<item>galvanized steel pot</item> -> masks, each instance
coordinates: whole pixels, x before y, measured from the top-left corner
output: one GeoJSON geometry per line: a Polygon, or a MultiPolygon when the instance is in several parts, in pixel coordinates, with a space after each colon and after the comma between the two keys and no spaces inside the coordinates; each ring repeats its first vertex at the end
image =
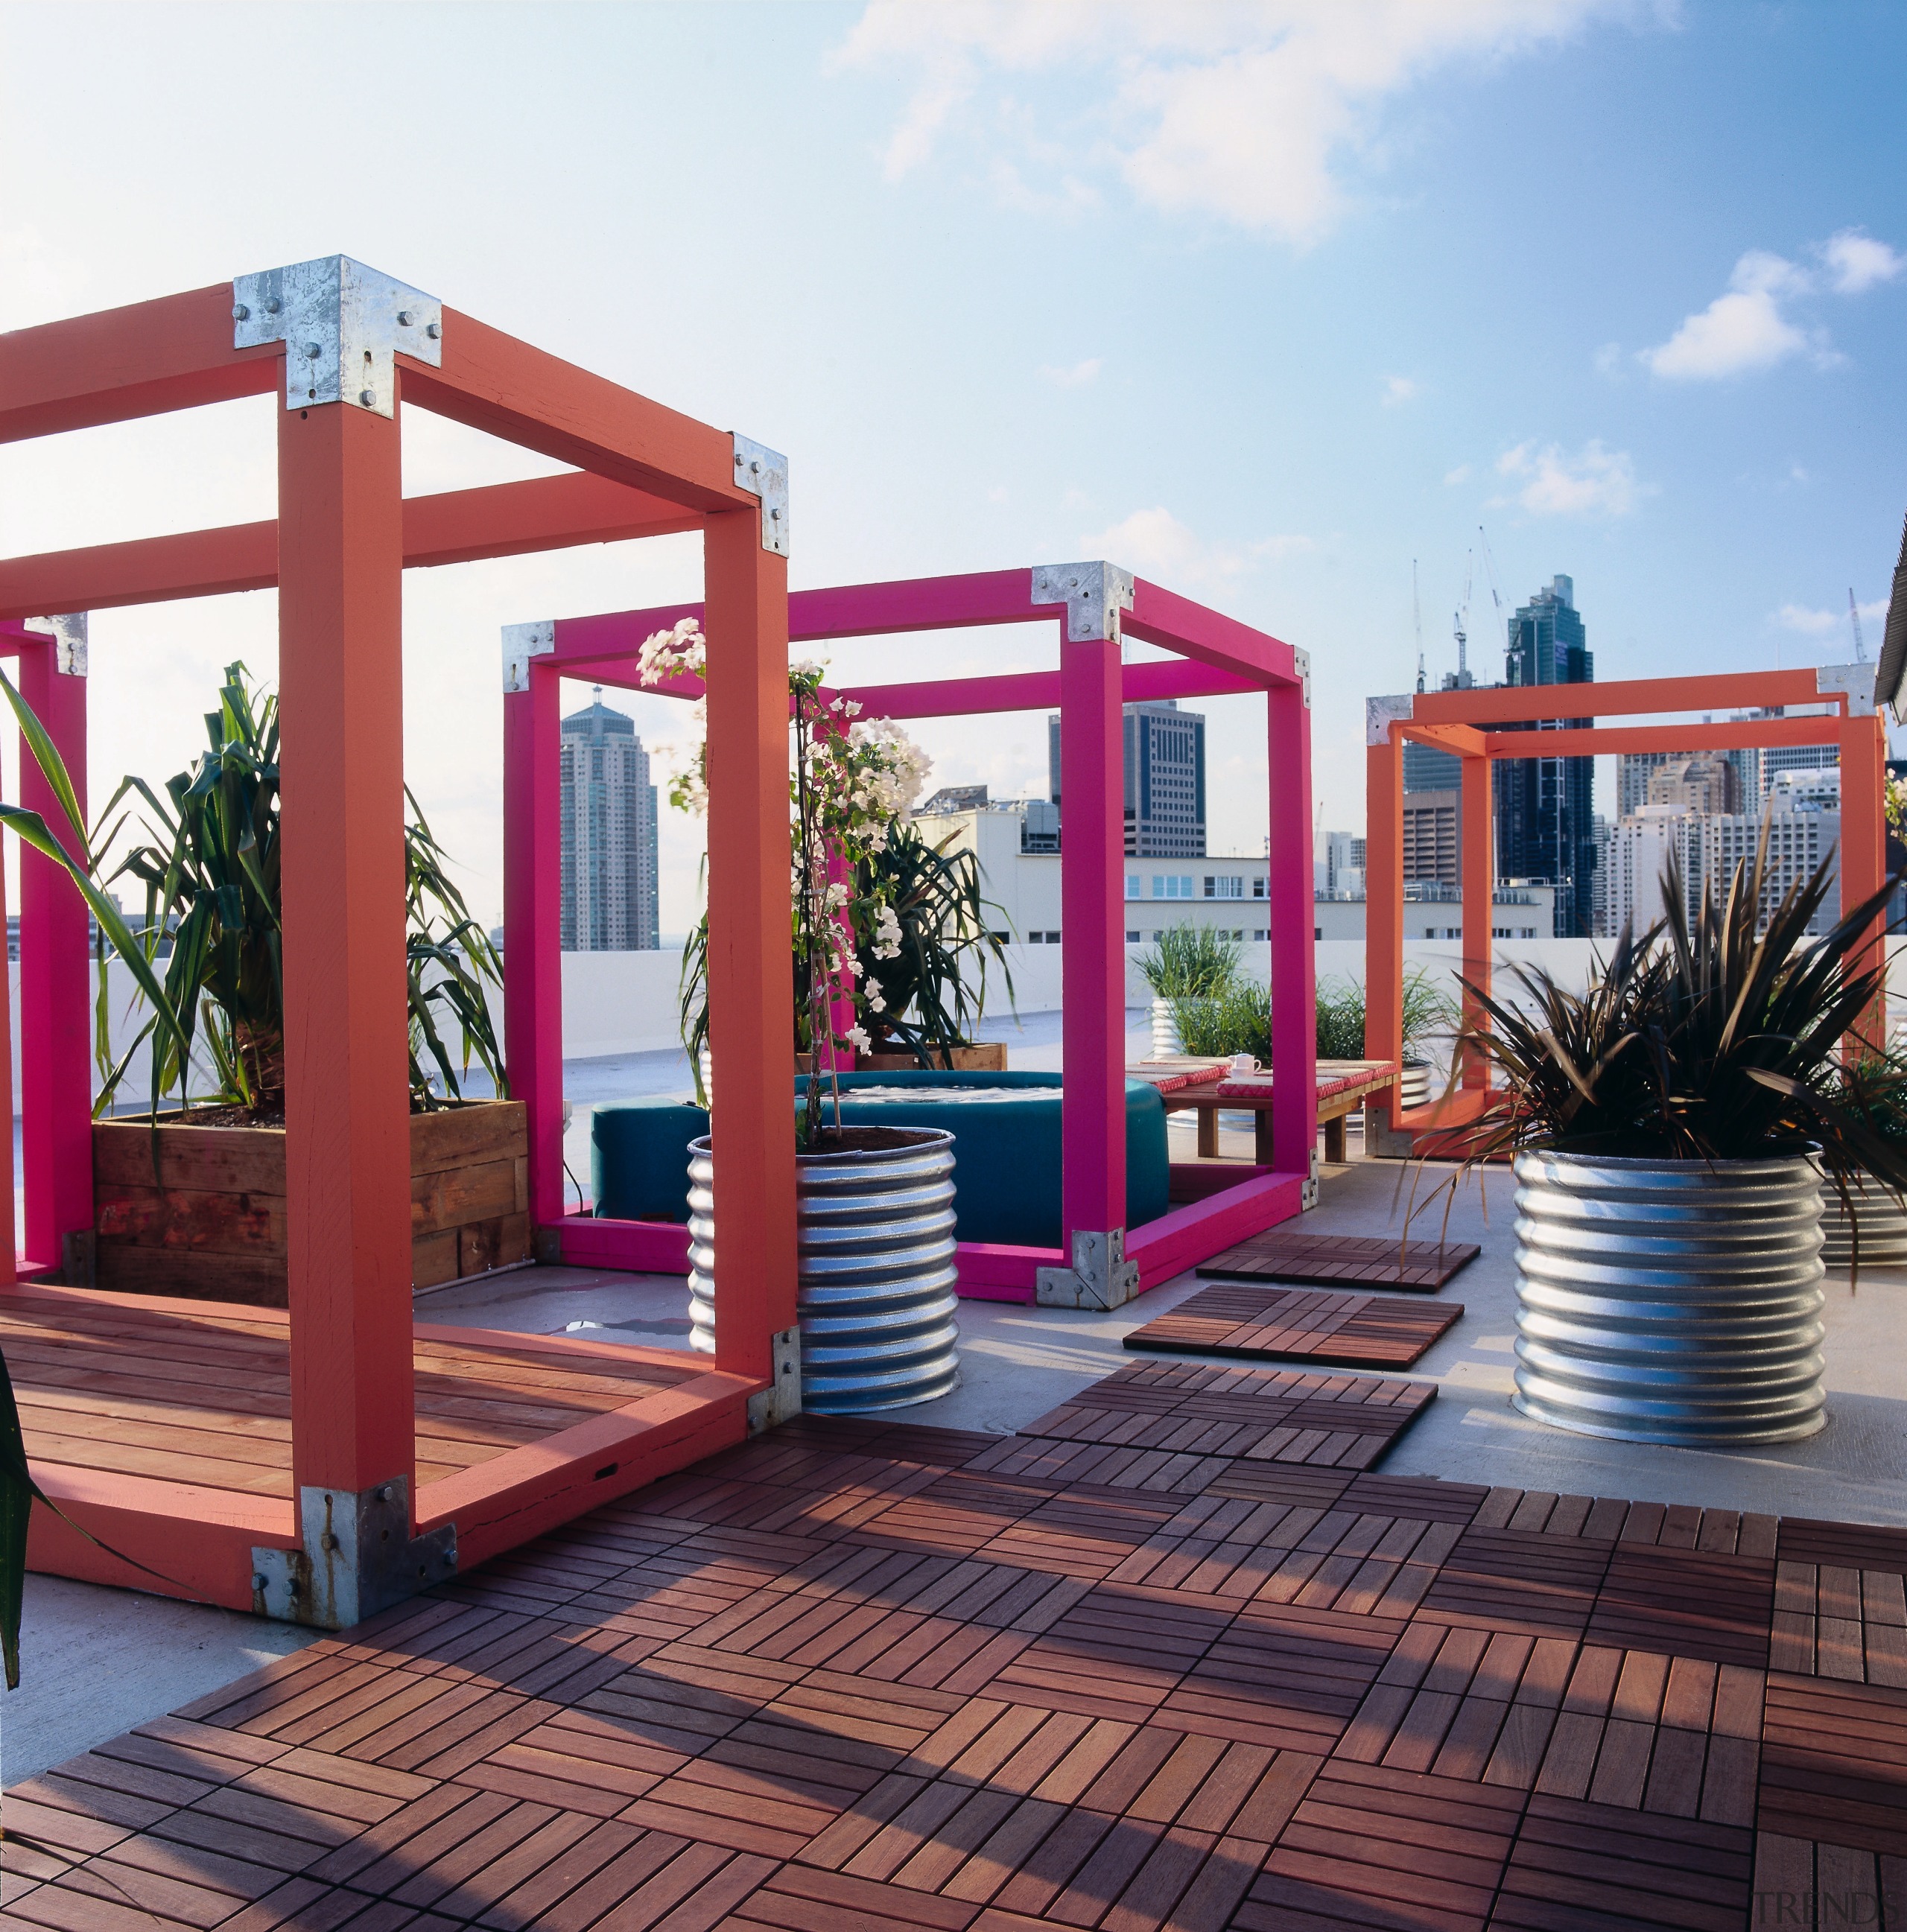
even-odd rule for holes
{"type": "Polygon", "coordinates": [[[1168,1058],[1179,1056],[1184,1050],[1171,1001],[1162,998],[1154,998],[1150,1005],[1150,1026],[1152,1054],[1156,1058],[1168,1058]]]}
{"type": "MultiPolygon", "coordinates": [[[[797,1245],[803,1409],[839,1414],[899,1408],[931,1401],[958,1385],[953,1136],[941,1130],[910,1129],[908,1145],[797,1156],[797,1245]]],[[[714,1216],[710,1139],[705,1136],[689,1143],[689,1240],[692,1347],[714,1352],[714,1216]]]]}
{"type": "Polygon", "coordinates": [[[1823,1262],[1828,1268],[1850,1269],[1854,1263],[1853,1232],[1857,1226],[1860,1238],[1860,1264],[1863,1270],[1872,1267],[1897,1268],[1907,1264],[1907,1209],[1898,1197],[1870,1176],[1850,1176],[1845,1184],[1852,1208],[1851,1218],[1833,1182],[1824,1178],[1821,1186],[1823,1262]]]}
{"type": "Polygon", "coordinates": [[[1518,1304],[1515,1406],[1531,1418],[1578,1432],[1645,1442],[1693,1444],[1776,1442],[1809,1436],[1823,1426],[1820,1175],[1806,1154],[1762,1160],[1659,1160],[1525,1151],[1515,1160],[1518,1304]]]}

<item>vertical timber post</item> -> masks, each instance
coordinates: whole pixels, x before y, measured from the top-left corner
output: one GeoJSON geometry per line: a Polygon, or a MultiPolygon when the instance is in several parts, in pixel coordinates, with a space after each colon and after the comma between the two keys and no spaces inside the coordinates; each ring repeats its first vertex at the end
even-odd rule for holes
{"type": "Polygon", "coordinates": [[[749,1403],[751,1427],[766,1426],[799,1410],[793,1034],[794,982],[788,922],[791,865],[785,464],[737,437],[737,470],[747,449],[777,478],[782,549],[769,548],[770,511],[776,492],[764,483],[761,508],[710,516],[704,534],[708,791],[708,989],[711,1062],[722,1104],[710,1116],[718,1244],[714,1274],[716,1365],[764,1382],[749,1403]]]}
{"type": "Polygon", "coordinates": [[[552,666],[536,662],[554,651],[553,622],[506,626],[503,632],[504,789],[505,1041],[512,1096],[525,1105],[528,1147],[528,1186],[532,1238],[539,1259],[560,1260],[560,1224],[565,1211],[563,1126],[560,678],[552,666]]]}
{"type": "Polygon", "coordinates": [[[1036,1300],[1046,1305],[1111,1308],[1139,1292],[1138,1266],[1125,1258],[1126,1139],[1125,1084],[1124,815],[1122,677],[1119,613],[1133,604],[1131,575],[1101,562],[1041,568],[1033,572],[1032,603],[1065,605],[1061,642],[1061,736],[1063,1048],[1062,1223],[1068,1264],[1036,1270],[1036,1300]]]}
{"type": "MultiPolygon", "coordinates": [[[[1402,746],[1396,720],[1410,716],[1413,701],[1408,694],[1367,700],[1366,953],[1365,1055],[1401,1066],[1403,950],[1402,806],[1402,746]]],[[[1411,1136],[1393,1130],[1400,1108],[1396,1088],[1366,1102],[1366,1154],[1408,1154],[1411,1136]]]]}
{"type": "MultiPolygon", "coordinates": [[[[1839,885],[1841,915],[1880,890],[1885,879],[1884,783],[1885,740],[1882,719],[1872,712],[1847,715],[1840,721],[1838,734],[1842,790],[1842,844],[1839,885]]],[[[1857,1023],[1859,1045],[1851,1039],[1845,1050],[1851,1057],[1885,1048],[1885,992],[1857,1023]]],[[[1884,919],[1878,916],[1870,925],[1850,964],[1860,970],[1884,969],[1884,919]]]]}
{"type": "MultiPolygon", "coordinates": [[[[1477,995],[1490,994],[1493,941],[1494,886],[1491,761],[1487,754],[1465,754],[1461,760],[1460,880],[1461,896],[1463,978],[1477,992],[1463,991],[1461,1003],[1462,1024],[1467,1030],[1481,1030],[1487,1024],[1487,1016],[1477,995]]],[[[1461,1070],[1464,1088],[1479,1088],[1488,1085],[1488,1065],[1479,1058],[1469,1057],[1461,1070]]]]}
{"type": "MultiPolygon", "coordinates": [[[[26,1199],[25,1253],[35,1266],[59,1270],[69,1284],[91,1285],[93,1211],[91,1118],[92,1025],[89,909],[63,871],[44,855],[23,850],[21,874],[21,1008],[23,1145],[26,1199]]],[[[87,809],[87,622],[80,614],[49,620],[54,635],[43,646],[21,651],[20,689],[66,764],[83,815],[87,809]]],[[[20,760],[21,803],[41,814],[52,833],[77,856],[86,828],[71,829],[49,784],[30,755],[20,760]]]]}
{"type": "Polygon", "coordinates": [[[1306,1206],[1314,1204],[1317,1123],[1314,838],[1311,798],[1310,668],[1307,653],[1293,652],[1299,682],[1277,683],[1267,693],[1269,794],[1268,896],[1270,915],[1273,1090],[1272,1150],[1277,1171],[1305,1175],[1306,1206]]]}
{"type": "Polygon", "coordinates": [[[443,326],[441,305],[340,256],[239,279],[234,285],[235,340],[286,338],[287,393],[278,430],[278,548],[286,1160],[293,1479],[300,1550],[254,1549],[255,1609],[323,1628],[345,1628],[455,1570],[455,1528],[414,1535],[415,1436],[402,710],[402,514],[395,347],[427,360],[443,326]]]}

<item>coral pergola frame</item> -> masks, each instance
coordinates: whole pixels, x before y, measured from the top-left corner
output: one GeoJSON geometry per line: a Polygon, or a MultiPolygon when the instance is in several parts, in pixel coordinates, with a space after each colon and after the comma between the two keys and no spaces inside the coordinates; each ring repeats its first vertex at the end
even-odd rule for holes
{"type": "MultiPolygon", "coordinates": [[[[425,1567],[479,1561],[740,1437],[772,1396],[776,1343],[795,1324],[794,1176],[784,1124],[793,1074],[787,920],[785,466],[761,446],[685,417],[339,256],[0,337],[0,439],[15,442],[254,395],[279,394],[275,520],[0,562],[0,652],[20,656],[27,693],[83,782],[85,665],[32,619],[277,586],[280,643],[291,1495],[247,1496],[164,1479],[35,1464],[42,1485],[78,1522],[167,1581],[115,1562],[36,1509],[34,1566],[341,1625],[416,1588],[425,1567]],[[416,1486],[405,966],[401,586],[404,569],[688,530],[704,539],[710,778],[710,999],[725,1046],[718,1159],[752,1209],[725,1229],[714,1366],[660,1396],[485,1462],[419,1493],[416,1486]],[[405,500],[400,485],[400,404],[417,406],[568,464],[583,473],[405,500]]],[[[29,854],[22,882],[26,1250],[22,1274],[46,1277],[92,1226],[86,913],[50,863],[29,854]]],[[[30,770],[23,796],[65,832],[30,770]]],[[[2,1242],[0,1277],[17,1279],[12,1242],[2,1242]]],[[[140,1302],[209,1317],[207,1304],[140,1302]]]]}
{"type": "MultiPolygon", "coordinates": [[[[1058,627],[1059,670],[842,688],[869,716],[903,719],[1056,709],[1060,716],[1065,790],[1062,855],[1063,1043],[1062,1247],[963,1243],[959,1256],[960,1291],[969,1296],[1109,1307],[1301,1210],[1308,1196],[1316,1132],[1308,659],[1288,644],[1101,561],[797,591],[788,600],[791,641],[803,646],[842,638],[1045,622],[1058,627]],[[1270,831],[1267,892],[1275,1063],[1272,1162],[1234,1179],[1207,1166],[1176,1167],[1172,1210],[1139,1228],[1126,1228],[1125,857],[1122,704],[1130,700],[1251,692],[1266,694],[1270,831]],[[1172,651],[1170,659],[1122,664],[1122,636],[1172,651]]],[[[509,976],[513,1090],[529,1102],[532,1222],[576,1264],[686,1273],[686,1232],[675,1224],[596,1219],[563,1211],[561,1127],[558,681],[565,676],[638,689],[637,655],[647,636],[701,610],[683,604],[512,627],[506,632],[506,961],[534,963],[509,976]],[[533,1028],[535,1043],[527,1058],[513,1048],[533,1028]]],[[[660,688],[678,698],[701,694],[697,680],[679,676],[660,688]]],[[[725,1070],[716,1079],[718,1123],[731,1106],[725,1070]]],[[[722,848],[711,806],[710,863],[722,848]]],[[[730,1054],[728,1041],[712,1030],[718,1056],[730,1054]]]]}
{"type": "MultiPolygon", "coordinates": [[[[1677,753],[1824,745],[1837,748],[1841,775],[1840,903],[1848,907],[1879,891],[1885,878],[1882,810],[1886,746],[1883,721],[1872,707],[1872,667],[1855,665],[1614,682],[1484,687],[1373,698],[1367,700],[1366,1054],[1401,1062],[1404,980],[1403,746],[1407,740],[1449,752],[1461,759],[1461,974],[1487,996],[1491,990],[1494,863],[1491,761],[1650,752],[1677,753]],[[1558,725],[1561,719],[1641,717],[1696,712],[1711,714],[1700,722],[1558,725]],[[1713,718],[1712,714],[1734,710],[1778,710],[1802,705],[1829,708],[1812,716],[1713,718]]],[[[1458,1070],[1458,1089],[1415,1110],[1395,1109],[1386,1095],[1368,1104],[1368,1149],[1395,1155],[1419,1150],[1421,1137],[1472,1120],[1488,1102],[1488,1067],[1473,1058],[1458,1070]]],[[[1865,957],[1872,959],[1882,944],[1882,922],[1876,919],[1867,937],[1865,957]]],[[[1485,1024],[1474,997],[1462,999],[1465,1025],[1485,1024]]]]}

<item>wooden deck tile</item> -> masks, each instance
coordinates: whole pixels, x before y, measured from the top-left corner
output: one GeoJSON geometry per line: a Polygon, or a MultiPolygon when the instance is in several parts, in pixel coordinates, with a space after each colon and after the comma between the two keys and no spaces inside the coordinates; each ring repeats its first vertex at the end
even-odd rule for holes
{"type": "MultiPolygon", "coordinates": [[[[1207,1932],[1511,1927],[1590,1932],[1738,1926],[1761,1900],[1907,1894],[1907,1552],[1890,1531],[1372,1473],[1369,1466],[1431,1396],[1430,1384],[1324,1366],[1275,1370],[1180,1360],[1130,1365],[1012,1438],[813,1419],[749,1442],[35,1779],[11,1795],[8,1822],[58,1848],[50,1858],[11,1846],[3,1922],[56,1932],[1207,1932]]],[[[235,1388],[268,1364],[272,1338],[237,1312],[212,1330],[212,1368],[235,1388]]],[[[182,1360],[164,1358],[172,1400],[186,1384],[182,1360]]]]}
{"type": "Polygon", "coordinates": [[[1772,1673],[1767,1681],[1757,1822],[1760,1829],[1800,1839],[1821,1840],[1881,1853],[1897,1854],[1907,1843],[1907,1690],[1772,1673]]]}
{"type": "Polygon", "coordinates": [[[1311,1234],[1282,1226],[1252,1238],[1199,1266],[1200,1278],[1274,1280],[1337,1288],[1368,1287],[1434,1293],[1481,1252],[1476,1244],[1311,1234]]]}
{"type": "Polygon", "coordinates": [[[1266,1360],[1302,1360],[1366,1368],[1407,1366],[1418,1360],[1464,1312],[1461,1304],[1410,1302],[1394,1298],[1308,1289],[1225,1284],[1203,1289],[1123,1338],[1128,1349],[1266,1360]]]}

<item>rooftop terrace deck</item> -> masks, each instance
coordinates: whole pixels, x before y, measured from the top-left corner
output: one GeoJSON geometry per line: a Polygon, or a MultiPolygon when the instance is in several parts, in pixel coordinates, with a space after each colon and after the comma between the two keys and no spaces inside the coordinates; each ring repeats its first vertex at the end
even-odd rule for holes
{"type": "MultiPolygon", "coordinates": [[[[5,1922],[63,1928],[488,1928],[1004,1932],[1041,1924],[1128,1932],[1338,1927],[1741,1928],[1763,1893],[1907,1897],[1907,1532],[1385,1476],[1311,1447],[1209,1414],[1213,1384],[1187,1385],[1146,1426],[1197,1429],[1197,1441],[1125,1447],[1085,1469],[1041,1460],[1131,1427],[1131,1370],[1016,1437],[805,1419],[720,1456],[14,1789],[7,1823],[44,1848],[10,1847],[5,1922]]],[[[1175,1364],[1152,1373],[1224,1378],[1221,1401],[1288,1406],[1290,1379],[1175,1364]]]]}

